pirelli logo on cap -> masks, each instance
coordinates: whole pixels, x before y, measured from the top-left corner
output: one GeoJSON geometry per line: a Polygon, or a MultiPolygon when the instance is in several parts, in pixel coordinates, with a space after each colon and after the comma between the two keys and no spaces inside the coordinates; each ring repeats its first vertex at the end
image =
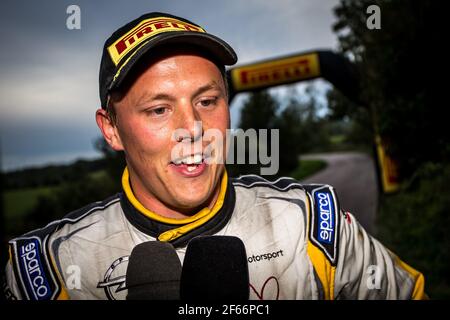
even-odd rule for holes
{"type": "Polygon", "coordinates": [[[240,67],[236,68],[231,71],[231,76],[234,88],[237,92],[290,83],[309,78],[312,78],[320,76],[320,72],[318,55],[315,53],[303,55],[273,60],[269,61],[240,67]]]}
{"type": "Polygon", "coordinates": [[[177,19],[165,17],[158,17],[144,20],[107,48],[113,62],[117,65],[124,56],[134,48],[145,40],[151,37],[164,32],[189,31],[206,33],[206,31],[200,27],[188,23],[177,19]]]}

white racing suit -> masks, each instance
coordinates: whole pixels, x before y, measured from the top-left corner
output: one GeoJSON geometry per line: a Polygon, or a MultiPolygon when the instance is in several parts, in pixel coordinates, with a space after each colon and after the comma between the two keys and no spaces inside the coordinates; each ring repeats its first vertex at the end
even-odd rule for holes
{"type": "Polygon", "coordinates": [[[6,267],[6,282],[4,292],[8,298],[39,300],[56,299],[126,299],[125,279],[128,257],[135,246],[146,241],[170,241],[174,246],[182,263],[188,241],[197,235],[227,235],[240,237],[246,246],[249,273],[250,299],[419,299],[426,298],[424,291],[424,276],[403,262],[365,231],[351,214],[340,209],[334,189],[327,185],[303,185],[289,177],[270,182],[258,176],[250,175],[228,180],[226,172],[222,178],[220,196],[211,210],[205,209],[192,217],[175,225],[171,219],[164,219],[145,209],[133,195],[126,175],[123,180],[124,191],[101,202],[96,202],[42,228],[28,233],[10,241],[10,259],[6,267]]]}

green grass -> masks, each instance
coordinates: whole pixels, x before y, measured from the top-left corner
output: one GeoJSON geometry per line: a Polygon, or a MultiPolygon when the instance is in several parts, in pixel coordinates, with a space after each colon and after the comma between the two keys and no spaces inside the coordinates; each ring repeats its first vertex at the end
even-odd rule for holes
{"type": "Polygon", "coordinates": [[[450,179],[450,165],[446,163],[426,163],[417,169],[413,177],[403,182],[401,189],[395,194],[382,196],[377,221],[378,238],[404,261],[417,270],[424,274],[426,290],[431,299],[450,299],[450,239],[448,229],[450,222],[450,187],[448,183],[450,179]]]}
{"type": "Polygon", "coordinates": [[[332,135],[330,138],[331,145],[332,144],[334,145],[339,144],[343,144],[345,142],[346,136],[343,134],[339,134],[341,135],[332,135]]]}
{"type": "MultiPolygon", "coordinates": [[[[16,219],[21,217],[25,217],[28,212],[34,208],[37,203],[39,196],[44,196],[49,195],[57,190],[60,186],[45,186],[41,187],[33,188],[28,188],[12,190],[8,190],[3,192],[4,202],[4,210],[6,219],[16,219]]],[[[99,170],[88,174],[93,180],[101,181],[107,178],[107,174],[106,170],[99,170]]]]}
{"type": "Polygon", "coordinates": [[[290,176],[291,176],[297,180],[302,180],[325,168],[326,166],[326,162],[321,160],[303,160],[299,161],[299,166],[292,172],[290,176]]]}
{"type": "Polygon", "coordinates": [[[37,188],[21,189],[15,190],[11,190],[3,192],[4,202],[4,207],[5,219],[8,220],[12,218],[14,219],[25,216],[29,210],[33,209],[33,208],[37,203],[39,196],[43,195],[44,196],[50,194],[55,191],[59,187],[41,187],[37,188]]]}
{"type": "Polygon", "coordinates": [[[106,170],[98,170],[89,174],[89,177],[99,181],[101,181],[109,178],[106,170]]]}

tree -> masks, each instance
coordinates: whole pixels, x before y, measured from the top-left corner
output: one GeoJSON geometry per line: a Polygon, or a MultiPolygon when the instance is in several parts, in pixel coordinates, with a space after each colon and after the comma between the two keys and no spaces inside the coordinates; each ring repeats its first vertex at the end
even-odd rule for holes
{"type": "MultiPolygon", "coordinates": [[[[296,90],[290,90],[287,96],[288,102],[287,106],[280,111],[279,103],[276,99],[272,97],[268,91],[259,91],[250,94],[249,98],[245,103],[242,109],[241,114],[240,128],[245,130],[250,129],[279,129],[279,172],[274,176],[290,176],[292,171],[298,167],[300,154],[327,148],[329,141],[326,119],[318,117],[318,112],[321,107],[316,98],[317,93],[312,85],[305,90],[305,94],[300,97],[296,90]]],[[[241,174],[260,174],[261,165],[244,164],[246,165],[238,164],[239,165],[228,166],[228,171],[235,176],[241,174]]],[[[248,161],[248,148],[246,151],[246,158],[248,161]]],[[[269,147],[269,154],[272,154],[269,147]]]]}
{"type": "Polygon", "coordinates": [[[110,147],[103,137],[99,137],[94,144],[95,148],[100,151],[103,155],[103,159],[105,159],[106,166],[105,167],[107,173],[110,179],[114,189],[119,190],[121,189],[121,179],[126,163],[124,153],[115,151],[110,147]]]}
{"type": "Polygon", "coordinates": [[[99,138],[95,143],[95,148],[103,153],[103,159],[90,161],[79,160],[70,165],[44,169],[43,174],[55,171],[55,175],[58,173],[62,175],[61,180],[54,192],[48,195],[43,195],[39,197],[36,205],[29,213],[26,220],[15,228],[19,230],[9,230],[14,234],[20,234],[24,231],[32,230],[41,227],[54,220],[60,219],[71,211],[84,207],[90,203],[104,199],[116,193],[121,191],[121,177],[125,164],[123,153],[117,152],[111,149],[103,138],[99,138]],[[104,173],[99,175],[92,173],[104,173]]]}
{"type": "Polygon", "coordinates": [[[249,97],[245,103],[241,111],[241,117],[239,127],[245,130],[250,128],[257,129],[272,129],[276,120],[276,114],[279,107],[278,103],[271,95],[267,90],[263,90],[250,93],[249,97]]]}
{"type": "MultiPolygon", "coordinates": [[[[448,255],[449,250],[448,223],[449,211],[448,190],[450,145],[448,141],[449,130],[443,110],[447,103],[444,97],[447,90],[442,87],[445,82],[434,74],[447,58],[440,46],[441,38],[439,31],[445,28],[438,23],[445,23],[446,19],[437,15],[447,13],[439,1],[390,0],[342,0],[334,10],[338,20],[334,28],[338,35],[341,51],[353,59],[357,65],[361,79],[361,98],[370,111],[370,119],[380,135],[389,139],[390,144],[386,152],[397,160],[403,182],[398,193],[394,195],[381,197],[378,227],[384,243],[425,274],[426,289],[432,298],[450,298],[449,260],[448,255]],[[374,3],[381,8],[381,30],[371,30],[366,27],[366,8],[374,3]]],[[[363,124],[365,120],[352,105],[339,104],[337,98],[333,107],[335,115],[348,116],[363,124]]]]}
{"type": "MultiPolygon", "coordinates": [[[[258,133],[258,129],[273,129],[277,118],[276,113],[279,107],[278,102],[272,97],[268,91],[264,90],[260,91],[256,91],[251,93],[246,101],[245,101],[241,111],[241,116],[239,126],[239,128],[244,130],[253,129],[258,133]]],[[[234,151],[235,159],[233,159],[234,164],[227,164],[227,170],[230,176],[237,176],[245,174],[259,174],[261,166],[259,163],[253,164],[248,163],[249,161],[249,153],[248,142],[245,151],[245,164],[236,164],[238,150],[235,145],[234,151]]],[[[269,155],[271,151],[269,147],[269,155]]]]}
{"type": "MultiPolygon", "coordinates": [[[[366,27],[367,17],[366,8],[375,3],[371,0],[343,0],[335,9],[335,14],[338,20],[333,29],[337,32],[341,51],[354,60],[358,67],[362,81],[362,99],[372,113],[371,120],[381,135],[388,138],[391,142],[388,153],[399,161],[401,173],[404,178],[411,176],[416,168],[427,161],[441,161],[449,158],[450,150],[448,143],[448,128],[443,117],[439,116],[443,111],[443,90],[438,90],[439,83],[432,73],[439,61],[440,49],[432,41],[436,39],[438,29],[433,28],[433,23],[436,19],[435,13],[443,11],[438,1],[412,1],[408,0],[386,1],[374,1],[381,8],[381,30],[372,30],[366,27]]],[[[349,108],[347,115],[352,116],[354,109],[349,108]]]]}
{"type": "Polygon", "coordinates": [[[332,124],[347,123],[350,129],[345,134],[345,143],[358,149],[371,150],[374,142],[374,124],[372,115],[368,107],[359,105],[351,101],[340,92],[333,87],[327,94],[329,112],[328,119],[332,124]]]}
{"type": "Polygon", "coordinates": [[[299,155],[325,149],[329,146],[329,133],[327,129],[327,124],[325,119],[319,117],[318,113],[320,106],[316,98],[317,93],[313,86],[309,85],[305,90],[305,94],[300,97],[296,91],[290,91],[289,96],[289,102],[285,109],[280,114],[278,118],[276,127],[280,129],[280,175],[290,175],[293,170],[299,166],[299,155]]]}

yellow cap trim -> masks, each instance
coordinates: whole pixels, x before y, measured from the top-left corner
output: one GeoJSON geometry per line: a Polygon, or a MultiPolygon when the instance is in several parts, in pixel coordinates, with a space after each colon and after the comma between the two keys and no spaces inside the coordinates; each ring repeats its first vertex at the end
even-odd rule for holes
{"type": "Polygon", "coordinates": [[[308,195],[306,195],[307,200],[308,204],[307,206],[308,216],[308,231],[307,253],[318,276],[323,288],[324,292],[324,300],[334,300],[334,296],[335,278],[336,267],[332,266],[330,262],[322,251],[315,246],[309,239],[309,228],[311,216],[310,204],[310,200],[308,195]]]}
{"type": "Polygon", "coordinates": [[[167,231],[159,235],[158,239],[161,241],[171,241],[196,228],[207,222],[216,215],[223,205],[227,188],[228,179],[226,169],[224,172],[221,183],[219,195],[212,209],[204,208],[194,215],[188,218],[182,219],[178,219],[163,217],[144,207],[134,195],[132,191],[129,179],[129,172],[127,167],[125,167],[122,177],[122,187],[128,199],[137,210],[144,215],[149,218],[156,221],[168,224],[183,225],[183,226],[167,231]]]}

